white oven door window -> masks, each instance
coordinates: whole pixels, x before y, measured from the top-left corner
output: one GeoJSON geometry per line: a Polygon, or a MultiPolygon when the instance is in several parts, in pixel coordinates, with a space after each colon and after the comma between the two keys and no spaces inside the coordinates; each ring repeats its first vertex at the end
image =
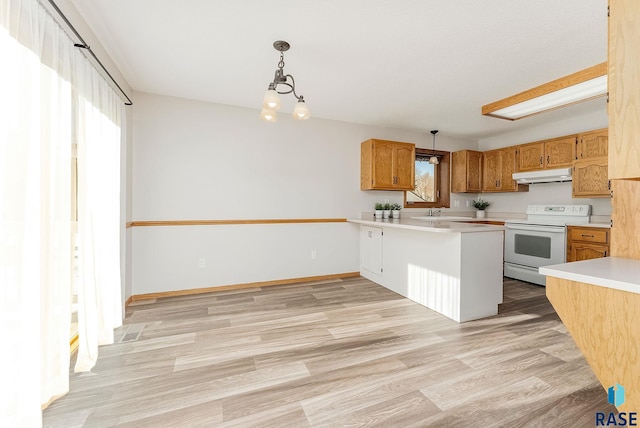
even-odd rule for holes
{"type": "Polygon", "coordinates": [[[527,225],[525,226],[508,226],[505,236],[505,261],[525,266],[538,267],[555,264],[564,263],[566,259],[565,227],[557,227],[535,226],[527,225]]]}

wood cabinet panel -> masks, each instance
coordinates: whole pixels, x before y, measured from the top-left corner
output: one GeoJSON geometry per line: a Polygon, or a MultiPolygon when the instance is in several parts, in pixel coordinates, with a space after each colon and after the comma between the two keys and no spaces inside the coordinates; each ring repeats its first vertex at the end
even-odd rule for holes
{"type": "Polygon", "coordinates": [[[640,181],[634,180],[611,180],[612,192],[612,209],[611,248],[612,256],[636,259],[640,259],[640,202],[640,181]]]}
{"type": "Polygon", "coordinates": [[[608,161],[607,157],[601,157],[575,161],[573,166],[572,189],[572,196],[575,198],[581,197],[598,198],[610,197],[608,173],[608,161]]]}
{"type": "Polygon", "coordinates": [[[451,192],[456,193],[478,193],[482,191],[482,164],[483,156],[482,152],[470,150],[463,150],[452,153],[452,175],[451,192]]]}
{"type": "Polygon", "coordinates": [[[501,150],[492,150],[483,153],[483,178],[482,183],[483,185],[482,190],[485,192],[494,192],[499,190],[499,181],[502,176],[501,169],[501,150]]]}
{"type": "Polygon", "coordinates": [[[545,168],[553,168],[570,167],[575,159],[575,155],[576,135],[564,137],[551,140],[545,141],[545,168]]]}
{"type": "Polygon", "coordinates": [[[361,190],[413,190],[415,183],[415,144],[407,143],[371,139],[361,143],[361,190]]]}
{"type": "Polygon", "coordinates": [[[640,178],[640,145],[638,141],[640,134],[640,116],[639,112],[640,94],[640,22],[640,1],[634,0],[609,0],[609,47],[608,70],[608,85],[609,101],[608,105],[609,127],[609,179],[635,179],[640,178]]]}
{"type": "Polygon", "coordinates": [[[516,167],[516,155],[518,148],[515,146],[499,149],[487,151],[483,153],[483,192],[505,192],[528,191],[528,185],[522,185],[518,184],[513,180],[512,175],[515,171],[516,167]]]}
{"type": "Polygon", "coordinates": [[[570,226],[568,236],[571,241],[580,241],[588,243],[609,244],[609,230],[602,228],[582,227],[570,226]]]}
{"type": "Polygon", "coordinates": [[[396,158],[393,164],[395,167],[395,173],[396,181],[395,186],[398,188],[412,190],[414,189],[415,175],[415,145],[411,144],[402,143],[396,146],[396,153],[395,151],[396,158]]]}
{"type": "Polygon", "coordinates": [[[528,185],[518,185],[512,176],[515,171],[516,173],[516,165],[517,147],[509,147],[501,150],[501,168],[500,187],[501,191],[517,191],[528,190],[528,185]]]}
{"type": "Polygon", "coordinates": [[[573,226],[569,226],[567,234],[567,262],[570,262],[605,257],[609,256],[610,250],[609,242],[610,234],[610,230],[605,228],[600,228],[573,226]]]}
{"type": "Polygon", "coordinates": [[[519,150],[518,163],[519,171],[523,171],[538,170],[544,168],[544,142],[540,142],[538,143],[530,143],[519,146],[518,152],[519,150]]]}
{"type": "Polygon", "coordinates": [[[572,135],[521,145],[518,150],[518,165],[519,171],[527,171],[540,170],[550,168],[570,167],[575,158],[576,148],[576,135],[572,135]]]}
{"type": "Polygon", "coordinates": [[[579,160],[604,157],[608,156],[608,130],[607,128],[584,133],[578,134],[577,144],[576,159],[579,160]]]}

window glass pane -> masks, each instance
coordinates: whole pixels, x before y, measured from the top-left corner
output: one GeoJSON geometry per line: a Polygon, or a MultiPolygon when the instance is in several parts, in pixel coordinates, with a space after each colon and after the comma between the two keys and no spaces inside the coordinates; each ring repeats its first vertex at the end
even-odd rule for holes
{"type": "Polygon", "coordinates": [[[407,193],[407,202],[436,202],[436,165],[428,163],[428,158],[424,158],[415,160],[415,190],[407,193]]]}

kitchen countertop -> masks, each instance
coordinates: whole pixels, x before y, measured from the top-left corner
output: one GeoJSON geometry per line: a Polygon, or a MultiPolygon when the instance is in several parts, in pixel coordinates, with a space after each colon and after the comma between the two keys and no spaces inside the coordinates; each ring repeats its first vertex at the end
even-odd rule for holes
{"type": "MultiPolygon", "coordinates": [[[[471,223],[466,220],[450,221],[430,221],[414,219],[400,218],[402,219],[365,220],[367,219],[347,219],[348,222],[377,227],[389,227],[427,232],[450,233],[490,232],[506,230],[504,226],[495,225],[477,224],[471,223]]],[[[492,221],[487,219],[475,219],[469,218],[469,220],[484,221],[492,221]]]]}
{"type": "Polygon", "coordinates": [[[611,224],[609,223],[581,223],[583,224],[577,223],[568,223],[567,226],[591,227],[594,228],[611,228],[611,224]]]}
{"type": "Polygon", "coordinates": [[[618,257],[606,257],[595,259],[563,264],[552,265],[539,268],[540,274],[544,275],[578,282],[591,284],[608,288],[640,294],[640,260],[622,258],[618,257]]]}

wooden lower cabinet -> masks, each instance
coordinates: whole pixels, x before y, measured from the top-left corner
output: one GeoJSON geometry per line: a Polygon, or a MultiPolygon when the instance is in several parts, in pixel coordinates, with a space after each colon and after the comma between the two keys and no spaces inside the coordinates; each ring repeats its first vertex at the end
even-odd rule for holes
{"type": "Polygon", "coordinates": [[[602,228],[575,226],[569,226],[567,233],[567,262],[586,260],[604,257],[610,256],[610,230],[607,228],[602,228]]]}

